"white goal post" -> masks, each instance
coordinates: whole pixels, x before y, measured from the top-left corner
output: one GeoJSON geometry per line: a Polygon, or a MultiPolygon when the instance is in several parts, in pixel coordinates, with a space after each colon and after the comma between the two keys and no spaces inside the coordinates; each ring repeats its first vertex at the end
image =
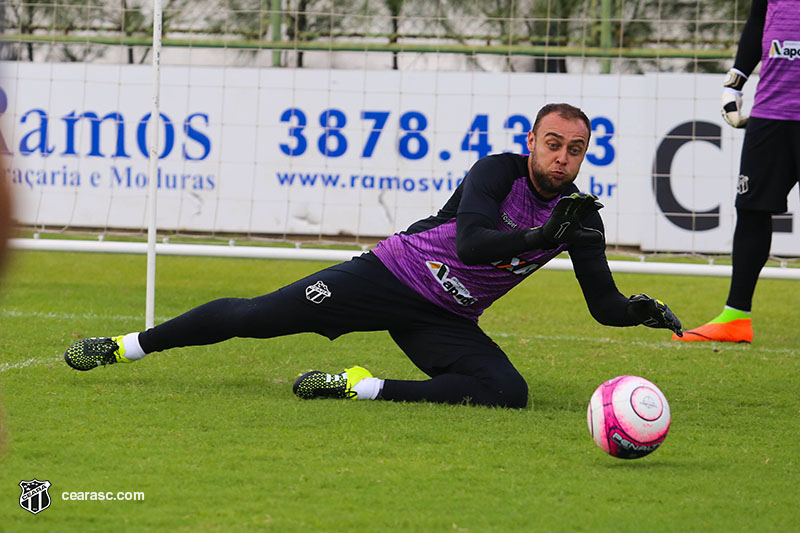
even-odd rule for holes
{"type": "MultiPolygon", "coordinates": [[[[145,315],[146,329],[154,328],[155,306],[156,270],[157,210],[157,181],[159,154],[159,135],[160,127],[150,127],[148,178],[147,260],[146,281],[146,305],[145,315]]],[[[162,19],[163,15],[162,0],[153,0],[153,34],[152,57],[152,106],[151,119],[154,125],[158,125],[160,120],[160,69],[162,34],[162,19]]]]}
{"type": "MultiPolygon", "coordinates": [[[[356,250],[269,247],[261,246],[157,243],[155,247],[157,255],[190,256],[320,261],[333,262],[346,261],[366,251],[366,247],[356,250]]],[[[62,251],[102,253],[144,254],[148,252],[148,244],[141,242],[99,241],[48,239],[10,239],[10,247],[19,250],[62,251]]],[[[613,273],[659,274],[728,277],[731,275],[731,267],[727,265],[703,264],[674,262],[609,260],[609,265],[613,273]]],[[[763,267],[760,277],[766,279],[800,280],[800,268],[783,267],[763,267]]],[[[571,260],[564,258],[555,258],[545,265],[544,269],[561,270],[572,270],[571,260]]]]}

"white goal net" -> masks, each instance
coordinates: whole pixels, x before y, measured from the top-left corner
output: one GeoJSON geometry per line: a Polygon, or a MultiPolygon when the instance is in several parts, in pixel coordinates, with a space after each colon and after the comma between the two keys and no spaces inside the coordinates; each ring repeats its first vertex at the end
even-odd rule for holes
{"type": "MultiPolygon", "coordinates": [[[[89,231],[108,240],[119,234],[146,234],[148,181],[157,179],[157,230],[162,237],[371,243],[437,211],[477,158],[490,153],[525,150],[524,137],[538,109],[547,102],[565,101],[583,108],[592,121],[592,143],[577,184],[602,198],[608,243],[621,249],[699,255],[729,254],[735,218],[734,201],[742,133],[725,125],[718,110],[723,72],[730,66],[750,3],[718,0],[498,0],[164,0],[159,121],[151,113],[152,3],[134,0],[11,0],[2,2],[5,20],[0,97],[3,130],[0,148],[10,155],[3,176],[15,191],[18,223],[38,237],[89,231]],[[159,158],[156,176],[148,175],[148,137],[153,128],[159,128],[159,158]]],[[[800,256],[797,191],[791,193],[789,213],[776,218],[772,254],[786,258],[800,256]]],[[[755,82],[746,85],[745,102],[751,103],[755,82]]]]}

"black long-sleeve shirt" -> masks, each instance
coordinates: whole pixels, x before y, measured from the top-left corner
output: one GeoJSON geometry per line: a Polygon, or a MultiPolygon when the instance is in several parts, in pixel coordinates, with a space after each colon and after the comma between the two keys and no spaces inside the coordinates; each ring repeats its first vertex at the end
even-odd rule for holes
{"type": "MultiPolygon", "coordinates": [[[[430,231],[455,220],[455,245],[458,258],[465,265],[493,265],[505,269],[521,254],[531,251],[534,241],[530,228],[508,229],[513,223],[502,208],[509,195],[529,195],[538,199],[539,203],[548,202],[539,196],[530,181],[526,156],[511,154],[500,154],[482,159],[474,165],[463,182],[437,214],[412,224],[404,234],[410,236],[430,231]],[[516,184],[521,178],[525,178],[526,188],[516,184]]],[[[591,315],[601,324],[613,326],[632,326],[640,323],[628,315],[628,299],[617,290],[605,253],[605,244],[576,244],[563,247],[570,255],[575,275],[579,283],[591,315]]],[[[605,231],[599,213],[593,213],[584,223],[585,227],[605,231]]],[[[565,195],[577,192],[578,188],[572,185],[565,195]]],[[[395,265],[396,271],[402,267],[395,265]]]]}
{"type": "Polygon", "coordinates": [[[768,0],[753,0],[748,18],[743,29],[733,67],[749,77],[762,57],[762,38],[766,17],[768,0]]]}

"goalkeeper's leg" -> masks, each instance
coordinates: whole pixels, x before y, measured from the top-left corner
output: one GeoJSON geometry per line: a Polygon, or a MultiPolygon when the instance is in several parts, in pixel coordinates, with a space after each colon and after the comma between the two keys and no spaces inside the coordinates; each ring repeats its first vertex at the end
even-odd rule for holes
{"type": "MultiPolygon", "coordinates": [[[[314,332],[332,339],[346,332],[386,329],[399,317],[400,311],[388,305],[380,298],[392,293],[371,282],[390,275],[376,259],[368,260],[357,258],[350,262],[328,268],[269,294],[254,298],[223,298],[209,302],[146,331],[112,337],[83,339],[70,346],[65,354],[66,363],[77,370],[89,370],[97,366],[140,359],[147,354],[177,347],[214,344],[234,337],[267,338],[304,332],[314,332]]],[[[394,284],[402,285],[394,278],[394,284]]],[[[411,291],[403,286],[402,290],[411,291]]]]}
{"type": "Polygon", "coordinates": [[[425,380],[385,380],[379,398],[385,400],[415,402],[423,401],[456,404],[466,403],[476,405],[524,408],[528,401],[528,386],[524,379],[514,367],[500,348],[474,324],[458,317],[450,322],[464,321],[453,328],[441,328],[441,325],[419,326],[407,329],[390,331],[391,336],[417,366],[431,377],[425,380]]]}
{"type": "Polygon", "coordinates": [[[502,351],[474,322],[446,311],[414,294],[407,287],[397,284],[398,293],[379,307],[370,305],[372,314],[386,317],[391,337],[405,353],[431,379],[417,380],[382,379],[374,377],[362,368],[348,369],[339,374],[316,370],[300,375],[293,386],[294,393],[302,398],[348,398],[413,402],[427,402],[458,404],[467,403],[478,405],[523,408],[528,404],[528,385],[502,351]]]}
{"type": "Polygon", "coordinates": [[[253,299],[237,298],[224,298],[211,301],[148,330],[114,337],[97,337],[81,339],[70,346],[64,356],[68,365],[77,370],[89,370],[99,366],[116,363],[136,361],[151,353],[178,347],[214,344],[235,337],[266,338],[312,330],[307,315],[293,301],[280,291],[253,299]]]}

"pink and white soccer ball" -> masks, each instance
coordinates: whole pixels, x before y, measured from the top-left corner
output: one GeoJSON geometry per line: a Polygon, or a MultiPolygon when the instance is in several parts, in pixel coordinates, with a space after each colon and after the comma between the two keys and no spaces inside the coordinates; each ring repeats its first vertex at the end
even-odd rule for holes
{"type": "Polygon", "coordinates": [[[597,445],[609,454],[617,458],[630,459],[640,458],[653,452],[662,444],[669,430],[671,419],[669,404],[661,390],[651,382],[641,377],[624,375],[605,382],[596,389],[590,400],[587,411],[587,420],[590,432],[597,445]]]}

